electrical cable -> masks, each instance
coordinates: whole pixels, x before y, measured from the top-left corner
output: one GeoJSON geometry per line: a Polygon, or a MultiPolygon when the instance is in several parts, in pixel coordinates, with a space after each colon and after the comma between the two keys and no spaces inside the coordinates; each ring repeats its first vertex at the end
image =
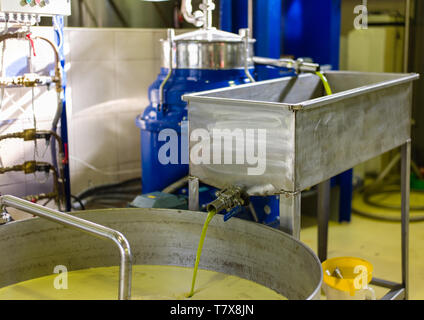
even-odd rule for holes
{"type": "Polygon", "coordinates": [[[52,198],[49,199],[42,205],[45,206],[51,202],[52,198]]]}
{"type": "Polygon", "coordinates": [[[81,208],[81,210],[86,210],[84,205],[81,199],[76,196],[72,195],[71,194],[71,198],[75,200],[77,202],[78,202],[81,208]]]}
{"type": "MultiPolygon", "coordinates": [[[[118,204],[122,204],[124,202],[129,202],[133,200],[136,195],[141,193],[141,177],[137,177],[120,182],[111,184],[106,184],[89,188],[79,193],[76,197],[81,200],[83,205],[86,207],[90,204],[92,207],[95,203],[96,206],[100,204],[105,207],[114,207],[118,204]],[[134,184],[138,184],[135,187],[134,184]]],[[[74,202],[72,206],[76,208],[78,204],[74,202]]],[[[81,207],[81,203],[79,203],[80,208],[81,207]]]]}
{"type": "MultiPolygon", "coordinates": [[[[371,199],[372,196],[383,194],[392,193],[400,193],[401,191],[398,187],[397,189],[391,190],[383,190],[377,191],[370,193],[364,193],[363,195],[364,203],[368,204],[368,205],[384,209],[401,210],[401,207],[396,205],[388,205],[380,203],[377,202],[371,199]]],[[[424,206],[410,206],[410,211],[424,211],[424,206]]],[[[415,190],[412,192],[419,192],[424,194],[424,191],[421,191],[415,190]]]]}
{"type": "Polygon", "coordinates": [[[141,177],[136,177],[138,178],[132,178],[121,182],[109,184],[106,184],[88,188],[84,190],[78,194],[76,196],[81,199],[85,199],[84,198],[94,194],[97,192],[102,191],[108,189],[112,189],[127,186],[125,185],[137,183],[141,183],[141,177]]]}
{"type": "MultiPolygon", "coordinates": [[[[362,187],[360,193],[357,195],[362,197],[364,203],[370,206],[383,209],[396,210],[401,210],[400,206],[391,205],[387,205],[379,203],[371,199],[371,197],[377,195],[381,194],[394,193],[399,193],[401,192],[400,188],[396,185],[392,184],[393,185],[386,185],[385,190],[379,190],[374,188],[371,190],[367,189],[367,187],[362,187]]],[[[401,222],[401,218],[374,213],[356,208],[352,204],[352,212],[358,215],[372,219],[390,222],[401,222]]],[[[424,215],[419,215],[415,216],[410,216],[410,222],[419,222],[424,221],[424,215]]],[[[424,206],[410,206],[410,211],[424,211],[424,206]]],[[[418,192],[422,193],[424,191],[418,190],[412,190],[412,192],[418,192]]]]}
{"type": "MultiPolygon", "coordinates": [[[[401,222],[401,218],[393,217],[382,215],[372,213],[357,209],[357,208],[352,207],[352,212],[353,212],[358,215],[376,220],[378,220],[390,222],[401,222]]],[[[410,216],[409,221],[412,222],[420,222],[424,221],[424,216],[410,216]]]]}

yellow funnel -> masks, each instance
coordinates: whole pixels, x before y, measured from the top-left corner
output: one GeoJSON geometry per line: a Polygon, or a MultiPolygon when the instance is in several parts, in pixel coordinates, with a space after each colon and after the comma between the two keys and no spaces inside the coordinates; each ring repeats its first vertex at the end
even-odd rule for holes
{"type": "Polygon", "coordinates": [[[331,288],[341,291],[349,292],[351,296],[354,296],[356,291],[367,288],[372,279],[373,267],[371,263],[363,259],[352,257],[339,257],[326,260],[322,264],[324,274],[323,279],[324,283],[331,288]],[[339,275],[341,274],[342,278],[336,274],[340,271],[339,275]]]}

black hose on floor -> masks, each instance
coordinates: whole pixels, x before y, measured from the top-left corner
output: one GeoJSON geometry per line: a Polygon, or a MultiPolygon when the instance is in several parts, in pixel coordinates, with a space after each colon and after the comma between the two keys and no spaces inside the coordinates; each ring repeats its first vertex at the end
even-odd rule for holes
{"type": "MultiPolygon", "coordinates": [[[[364,203],[368,205],[383,209],[397,210],[401,210],[400,206],[385,205],[372,200],[371,201],[371,197],[375,195],[387,193],[399,193],[402,191],[398,188],[396,189],[367,192],[364,192],[362,195],[364,203]]],[[[352,206],[352,212],[356,214],[364,217],[373,219],[378,220],[390,222],[401,222],[401,218],[382,215],[361,210],[357,209],[352,206]]],[[[410,216],[410,222],[420,222],[424,221],[424,215],[418,216],[410,216]]],[[[412,206],[409,211],[424,211],[424,206],[412,206]]],[[[414,190],[414,192],[424,192],[420,190],[418,190],[414,190]]]]}

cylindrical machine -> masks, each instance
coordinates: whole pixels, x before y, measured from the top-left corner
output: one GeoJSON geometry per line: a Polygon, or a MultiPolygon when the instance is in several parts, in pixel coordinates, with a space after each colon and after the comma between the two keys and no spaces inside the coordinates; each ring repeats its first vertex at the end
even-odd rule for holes
{"type": "Polygon", "coordinates": [[[187,120],[187,112],[186,103],[180,98],[184,93],[196,92],[246,83],[250,81],[254,66],[252,61],[254,40],[249,38],[247,33],[243,35],[239,35],[217,30],[213,28],[206,28],[173,37],[173,31],[168,33],[168,40],[162,40],[163,62],[159,76],[149,89],[149,96],[150,104],[145,110],[143,114],[137,117],[136,124],[141,130],[142,174],[143,194],[161,190],[184,176],[188,174],[188,162],[184,163],[184,155],[180,154],[177,163],[162,164],[158,158],[159,149],[164,145],[165,141],[159,141],[159,132],[164,129],[174,129],[179,135],[179,150],[187,149],[187,157],[188,153],[187,146],[182,146],[181,135],[182,122],[187,120]]]}
{"type": "MultiPolygon", "coordinates": [[[[272,289],[290,299],[319,299],[323,275],[320,262],[316,255],[305,245],[284,233],[262,225],[238,219],[233,219],[225,223],[220,219],[213,219],[210,224],[200,263],[200,268],[220,272],[250,280],[272,289]]],[[[24,281],[52,274],[55,266],[64,265],[70,271],[99,267],[107,267],[117,265],[119,260],[119,252],[107,242],[43,219],[35,218],[27,220],[9,223],[0,227],[0,251],[3,258],[0,261],[0,288],[24,281]]],[[[197,212],[156,209],[114,209],[105,211],[99,210],[82,212],[79,217],[120,231],[130,242],[134,265],[166,265],[192,267],[194,263],[199,236],[206,214],[197,212]]]]}

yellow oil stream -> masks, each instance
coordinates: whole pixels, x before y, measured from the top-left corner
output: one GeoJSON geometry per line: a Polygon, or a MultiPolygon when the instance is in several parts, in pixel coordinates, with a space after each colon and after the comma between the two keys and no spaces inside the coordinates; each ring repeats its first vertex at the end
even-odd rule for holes
{"type": "Polygon", "coordinates": [[[193,274],[191,288],[190,292],[188,296],[190,299],[194,294],[195,285],[197,273],[203,246],[208,226],[213,217],[215,216],[216,212],[215,210],[210,210],[212,211],[209,211],[205,222],[202,231],[198,246],[193,274]]]}
{"type": "Polygon", "coordinates": [[[326,77],[320,72],[316,72],[316,74],[321,80],[324,86],[325,91],[327,95],[332,95],[332,91],[330,87],[329,83],[326,77]]]}
{"type": "MultiPolygon", "coordinates": [[[[118,289],[119,267],[112,267],[94,268],[69,272],[67,276],[67,289],[56,289],[54,285],[59,275],[55,274],[23,282],[0,289],[0,300],[112,300],[117,299],[118,289]]],[[[191,280],[193,269],[191,268],[168,266],[137,265],[133,267],[132,299],[149,300],[180,300],[187,299],[187,283],[191,280]]],[[[197,289],[192,299],[203,300],[286,300],[283,296],[268,288],[251,281],[234,276],[200,269],[197,276],[197,289]]],[[[62,280],[61,285],[65,285],[62,280]]]]}

